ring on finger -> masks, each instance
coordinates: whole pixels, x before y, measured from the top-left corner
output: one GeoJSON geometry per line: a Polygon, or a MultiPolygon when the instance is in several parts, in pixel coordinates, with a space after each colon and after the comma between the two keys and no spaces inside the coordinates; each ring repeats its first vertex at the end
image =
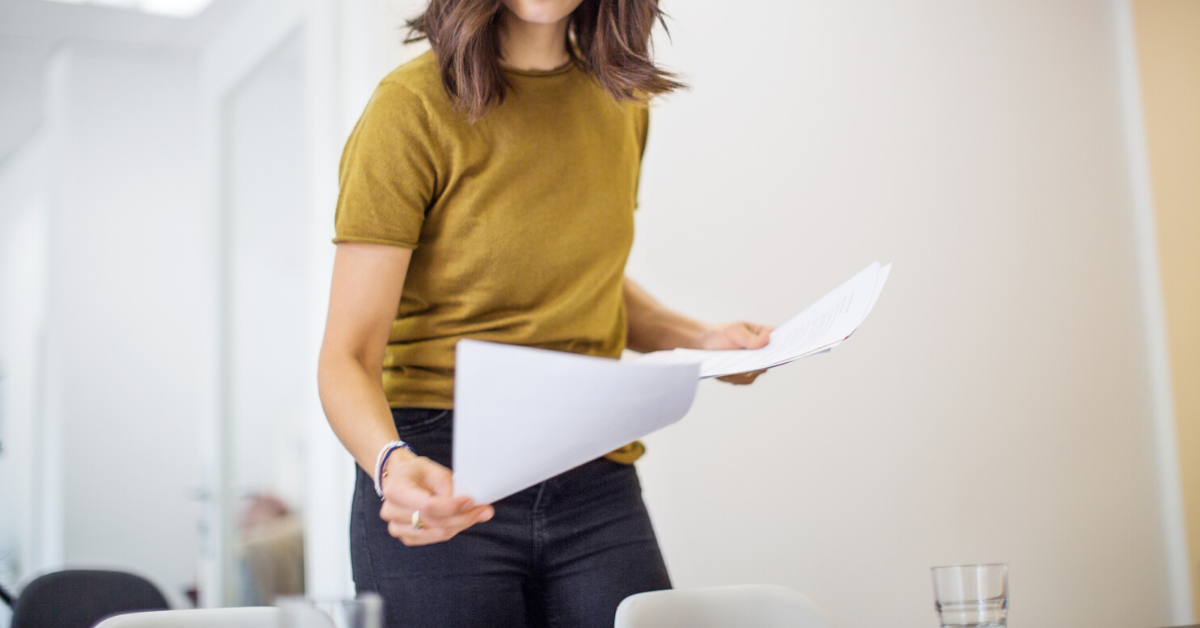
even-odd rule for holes
{"type": "Polygon", "coordinates": [[[411,523],[413,530],[420,530],[424,528],[424,526],[420,520],[419,510],[413,512],[411,523]]]}

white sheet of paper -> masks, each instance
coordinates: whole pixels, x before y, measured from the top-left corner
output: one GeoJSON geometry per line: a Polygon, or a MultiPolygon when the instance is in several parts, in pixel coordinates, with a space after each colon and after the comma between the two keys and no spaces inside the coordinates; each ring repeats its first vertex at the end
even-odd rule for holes
{"type": "Polygon", "coordinates": [[[772,332],[770,342],[763,348],[751,350],[708,350],[679,349],[649,353],[629,361],[633,364],[672,364],[699,363],[701,379],[774,367],[829,350],[850,336],[862,322],[873,307],[890,272],[891,264],[884,265],[874,262],[847,281],[824,296],[772,332]]]}
{"type": "Polygon", "coordinates": [[[620,362],[616,360],[464,339],[456,347],[455,403],[453,459],[455,493],[472,497],[477,503],[491,503],[589,461],[681,419],[691,407],[699,379],[697,363],[663,365],[620,362]]]}

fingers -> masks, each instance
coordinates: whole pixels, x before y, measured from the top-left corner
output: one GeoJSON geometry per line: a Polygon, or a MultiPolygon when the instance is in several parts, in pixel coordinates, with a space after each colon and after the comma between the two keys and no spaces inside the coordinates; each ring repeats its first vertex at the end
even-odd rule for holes
{"type": "Polygon", "coordinates": [[[729,325],[726,329],[726,337],[738,348],[755,349],[765,346],[770,340],[770,334],[773,328],[762,324],[743,322],[729,325]]]}
{"type": "Polygon", "coordinates": [[[769,337],[770,333],[774,331],[774,327],[769,325],[757,323],[745,322],[743,324],[747,326],[754,334],[759,335],[765,334],[769,337]]]}
{"type": "Polygon", "coordinates": [[[434,495],[449,496],[453,494],[453,487],[452,474],[449,469],[426,458],[419,458],[418,471],[424,484],[434,495]]]}
{"type": "Polygon", "coordinates": [[[420,514],[421,527],[417,528],[412,525],[412,510],[396,507],[388,508],[386,502],[381,511],[381,517],[388,522],[388,533],[409,546],[424,545],[446,541],[473,525],[490,520],[494,515],[494,508],[489,505],[478,506],[464,513],[445,519],[427,520],[422,510],[420,514]]]}
{"type": "Polygon", "coordinates": [[[413,512],[419,512],[420,530],[430,530],[445,529],[456,533],[472,525],[489,520],[494,516],[494,508],[489,505],[483,505],[477,506],[465,512],[448,517],[428,517],[424,510],[418,511],[385,503],[381,508],[380,517],[386,521],[412,528],[413,512]]]}
{"type": "Polygon", "coordinates": [[[471,509],[475,503],[467,496],[454,496],[452,475],[449,469],[425,457],[416,457],[389,470],[392,475],[383,486],[385,499],[410,508],[422,511],[433,517],[444,517],[471,509]]]}
{"type": "Polygon", "coordinates": [[[495,510],[489,505],[476,505],[470,497],[454,496],[452,475],[449,469],[425,457],[418,457],[389,468],[389,475],[384,485],[384,499],[380,511],[380,518],[388,522],[388,533],[409,545],[429,544],[446,540],[472,525],[491,519],[495,510]],[[421,528],[416,528],[412,525],[414,512],[419,512],[421,528]]]}
{"type": "Polygon", "coordinates": [[[719,377],[717,379],[737,385],[747,385],[752,383],[767,370],[765,369],[736,374],[719,377]]]}

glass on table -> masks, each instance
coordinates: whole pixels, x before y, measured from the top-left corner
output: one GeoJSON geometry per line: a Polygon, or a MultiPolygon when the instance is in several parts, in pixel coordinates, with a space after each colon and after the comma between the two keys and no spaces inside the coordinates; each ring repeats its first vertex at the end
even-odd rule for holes
{"type": "Polygon", "coordinates": [[[373,593],[364,593],[353,599],[329,600],[312,600],[299,596],[284,596],[277,598],[276,605],[280,610],[280,628],[382,628],[382,602],[379,596],[373,593]]]}
{"type": "Polygon", "coordinates": [[[1006,626],[1008,598],[1007,581],[1007,564],[983,564],[955,566],[933,567],[932,572],[937,611],[943,628],[977,628],[1006,626]]]}

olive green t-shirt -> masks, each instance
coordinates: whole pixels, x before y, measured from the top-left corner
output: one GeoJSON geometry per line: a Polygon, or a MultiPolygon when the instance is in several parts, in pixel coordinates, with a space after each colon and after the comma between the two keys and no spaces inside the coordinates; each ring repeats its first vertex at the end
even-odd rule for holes
{"type": "Polygon", "coordinates": [[[511,84],[505,101],[471,124],[452,104],[443,87],[434,55],[429,52],[391,72],[378,86],[349,139],[341,161],[335,242],[383,243],[414,249],[383,362],[383,386],[391,407],[452,408],[455,342],[469,338],[615,358],[620,356],[627,338],[623,296],[624,269],[633,238],[636,193],[649,116],[645,104],[616,101],[573,64],[545,72],[505,71],[511,84]]]}

